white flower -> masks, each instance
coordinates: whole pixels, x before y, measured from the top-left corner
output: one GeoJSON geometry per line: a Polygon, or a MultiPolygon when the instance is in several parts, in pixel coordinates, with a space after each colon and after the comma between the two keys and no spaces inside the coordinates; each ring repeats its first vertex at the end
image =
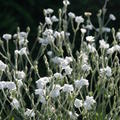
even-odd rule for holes
{"type": "Polygon", "coordinates": [[[70,116],[71,120],[76,120],[78,117],[79,115],[75,112],[74,114],[72,111],[68,111],[68,115],[70,116]]]}
{"type": "Polygon", "coordinates": [[[20,79],[24,79],[26,76],[24,72],[25,71],[16,71],[17,78],[20,79]]]}
{"type": "Polygon", "coordinates": [[[116,51],[120,52],[120,45],[114,45],[113,47],[114,51],[116,51]]]}
{"type": "Polygon", "coordinates": [[[44,11],[45,15],[50,14],[51,14],[55,11],[53,9],[49,8],[48,9],[44,9],[44,11]]]}
{"type": "Polygon", "coordinates": [[[75,14],[73,12],[69,12],[68,15],[71,19],[74,19],[75,18],[75,14]]]}
{"type": "Polygon", "coordinates": [[[35,95],[37,95],[41,96],[45,95],[45,90],[40,88],[35,90],[35,95]]]}
{"type": "Polygon", "coordinates": [[[91,25],[86,25],[85,28],[89,30],[92,30],[93,28],[94,27],[90,24],[91,25]]]}
{"type": "Polygon", "coordinates": [[[70,2],[67,0],[63,0],[63,4],[66,6],[70,5],[70,2]]]}
{"type": "Polygon", "coordinates": [[[94,42],[95,40],[93,36],[87,36],[86,39],[86,41],[90,42],[94,42]]]}
{"type": "Polygon", "coordinates": [[[47,54],[47,55],[51,57],[53,53],[52,51],[48,51],[47,54]]]}
{"type": "Polygon", "coordinates": [[[38,38],[39,42],[40,43],[44,46],[47,46],[49,43],[48,39],[38,38]]]}
{"type": "Polygon", "coordinates": [[[40,79],[36,81],[37,87],[43,89],[50,80],[50,77],[44,77],[40,78],[40,79]]]}
{"type": "Polygon", "coordinates": [[[51,25],[52,25],[52,21],[51,21],[50,17],[45,17],[45,20],[46,24],[51,25]]]}
{"type": "Polygon", "coordinates": [[[44,38],[38,38],[39,42],[40,43],[44,46],[48,46],[46,45],[53,43],[55,39],[52,35],[48,35],[44,38]]]}
{"type": "Polygon", "coordinates": [[[12,106],[16,109],[18,109],[20,106],[19,101],[15,98],[14,97],[11,103],[12,106]]]}
{"type": "Polygon", "coordinates": [[[106,76],[110,77],[111,75],[112,77],[112,71],[110,67],[108,65],[105,69],[106,73],[106,76]]]}
{"type": "Polygon", "coordinates": [[[63,62],[65,60],[63,58],[59,57],[55,56],[57,57],[52,58],[52,60],[55,64],[59,64],[63,62]]]}
{"type": "Polygon", "coordinates": [[[90,53],[92,53],[96,52],[96,50],[94,46],[92,45],[94,44],[90,45],[92,44],[88,44],[88,49],[90,53]]]}
{"type": "Polygon", "coordinates": [[[85,34],[86,33],[86,29],[84,28],[82,28],[80,29],[82,34],[85,34]]]}
{"type": "Polygon", "coordinates": [[[114,52],[114,48],[112,47],[107,50],[107,54],[113,54],[114,52]]]}
{"type": "Polygon", "coordinates": [[[24,116],[30,117],[34,117],[35,115],[34,111],[32,109],[28,109],[28,107],[24,114],[26,115],[24,116]]]}
{"type": "Polygon", "coordinates": [[[103,39],[99,41],[100,45],[100,48],[104,48],[105,49],[109,48],[109,44],[107,43],[106,43],[103,39]]]}
{"type": "Polygon", "coordinates": [[[3,37],[5,40],[10,40],[12,37],[12,35],[10,34],[4,34],[3,37]]]}
{"type": "Polygon", "coordinates": [[[57,31],[54,32],[54,37],[57,38],[61,39],[59,38],[61,38],[61,33],[57,31]]]}
{"type": "Polygon", "coordinates": [[[111,29],[107,27],[103,27],[102,30],[104,32],[105,32],[109,33],[111,30],[111,29]]]}
{"type": "Polygon", "coordinates": [[[120,32],[117,32],[116,36],[119,41],[120,39],[120,32]]]}
{"type": "Polygon", "coordinates": [[[89,83],[87,79],[85,79],[81,78],[80,80],[76,80],[75,83],[75,87],[79,89],[80,89],[84,86],[87,86],[88,88],[89,84],[89,83]]]}
{"type": "Polygon", "coordinates": [[[28,40],[24,38],[20,38],[19,41],[19,45],[26,45],[28,42],[28,40]]]}
{"type": "Polygon", "coordinates": [[[55,85],[53,90],[50,92],[50,96],[53,98],[55,98],[59,96],[60,95],[60,91],[61,87],[60,85],[55,85]]]}
{"type": "Polygon", "coordinates": [[[17,80],[17,84],[20,89],[21,85],[22,87],[23,85],[22,79],[18,79],[20,80],[17,80]]]}
{"type": "Polygon", "coordinates": [[[19,32],[18,35],[19,38],[25,38],[26,39],[28,35],[28,33],[24,32],[19,32]]]}
{"type": "Polygon", "coordinates": [[[112,71],[110,67],[108,66],[105,68],[101,68],[100,71],[100,75],[102,76],[104,74],[109,77],[112,76],[112,71]]]}
{"type": "Polygon", "coordinates": [[[62,79],[63,77],[61,73],[55,73],[54,76],[56,78],[62,79]]]}
{"type": "Polygon", "coordinates": [[[85,100],[83,105],[86,110],[91,110],[93,105],[97,102],[93,99],[93,96],[89,97],[91,96],[86,96],[86,100],[85,100]]]}
{"type": "Polygon", "coordinates": [[[66,66],[63,68],[65,71],[66,75],[71,75],[71,74],[73,70],[70,66],[66,66]]]}
{"type": "Polygon", "coordinates": [[[91,69],[90,65],[89,65],[85,63],[85,64],[82,65],[82,69],[85,73],[85,71],[89,71],[91,69]]]}
{"type": "Polygon", "coordinates": [[[15,90],[16,88],[16,84],[13,82],[6,82],[5,87],[9,89],[10,90],[15,90]]]}
{"type": "Polygon", "coordinates": [[[103,32],[107,32],[108,33],[112,30],[110,28],[106,27],[102,27],[102,29],[97,28],[96,30],[98,33],[101,29],[102,31],[103,32]]]}
{"type": "Polygon", "coordinates": [[[119,53],[120,51],[120,45],[115,45],[107,50],[107,54],[113,54],[113,53],[118,51],[119,53]]]}
{"type": "Polygon", "coordinates": [[[2,89],[6,88],[6,82],[4,81],[0,81],[0,89],[2,89]]]}
{"type": "Polygon", "coordinates": [[[62,89],[64,92],[71,93],[73,91],[74,91],[73,85],[65,84],[64,85],[62,89]]]}
{"type": "Polygon", "coordinates": [[[116,17],[112,14],[110,14],[109,17],[112,21],[115,21],[116,19],[116,17]]]}
{"type": "Polygon", "coordinates": [[[44,36],[48,36],[53,35],[53,30],[51,29],[45,29],[45,31],[43,33],[44,36]]]}
{"type": "Polygon", "coordinates": [[[88,55],[85,53],[81,53],[82,59],[82,63],[84,63],[82,64],[87,63],[88,59],[88,55]]]}
{"type": "Polygon", "coordinates": [[[70,57],[66,56],[65,59],[66,62],[67,60],[67,64],[68,64],[73,61],[72,57],[70,57]]]}
{"type": "Polygon", "coordinates": [[[15,90],[16,88],[16,84],[14,82],[4,81],[0,81],[0,89],[5,89],[6,88],[10,90],[15,90]]]}
{"type": "Polygon", "coordinates": [[[15,50],[15,54],[24,55],[28,54],[27,48],[25,47],[23,47],[23,48],[19,50],[15,50]]]}
{"type": "Polygon", "coordinates": [[[58,22],[59,21],[57,17],[55,15],[51,17],[51,21],[54,22],[58,22]]]}
{"type": "Polygon", "coordinates": [[[46,104],[46,100],[44,96],[40,96],[40,101],[42,104],[46,104]]]}
{"type": "Polygon", "coordinates": [[[83,106],[82,100],[80,100],[76,98],[74,102],[74,106],[77,108],[79,108],[83,106]]]}
{"type": "Polygon", "coordinates": [[[4,64],[0,59],[0,71],[5,71],[5,70],[7,66],[8,65],[4,64]]]}
{"type": "Polygon", "coordinates": [[[84,22],[84,18],[81,16],[76,16],[75,18],[75,22],[77,22],[79,24],[84,22]]]}

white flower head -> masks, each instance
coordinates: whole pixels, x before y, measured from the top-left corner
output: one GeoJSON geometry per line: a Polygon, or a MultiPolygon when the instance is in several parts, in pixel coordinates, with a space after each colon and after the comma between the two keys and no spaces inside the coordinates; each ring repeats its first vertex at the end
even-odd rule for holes
{"type": "Polygon", "coordinates": [[[75,18],[75,14],[73,12],[69,12],[68,15],[71,19],[74,19],[75,18]]]}
{"type": "Polygon", "coordinates": [[[35,112],[31,109],[28,109],[28,107],[24,114],[26,115],[24,116],[30,117],[34,117],[35,116],[35,112]]]}
{"type": "Polygon", "coordinates": [[[53,52],[52,51],[48,51],[47,54],[47,55],[51,57],[53,54],[53,52]]]}
{"type": "Polygon", "coordinates": [[[85,26],[86,29],[91,30],[93,29],[93,25],[89,24],[85,26]]]}
{"type": "Polygon", "coordinates": [[[67,0],[63,0],[63,4],[66,6],[70,5],[70,2],[67,0]]]}
{"type": "Polygon", "coordinates": [[[7,66],[8,65],[4,64],[0,59],[0,71],[5,71],[5,70],[7,66]]]}
{"type": "Polygon", "coordinates": [[[54,85],[54,89],[50,92],[50,96],[53,98],[55,98],[59,96],[60,94],[61,86],[59,85],[54,85]]]}
{"type": "Polygon", "coordinates": [[[54,22],[58,22],[59,21],[57,17],[55,15],[51,17],[51,21],[54,22]]]}
{"type": "Polygon", "coordinates": [[[87,36],[86,39],[87,42],[91,42],[90,43],[95,41],[95,38],[92,36],[87,36]]]}
{"type": "Polygon", "coordinates": [[[84,28],[82,28],[80,29],[82,34],[85,34],[87,30],[84,28]]]}
{"type": "Polygon", "coordinates": [[[24,79],[26,76],[24,72],[25,71],[16,71],[17,79],[24,79]]]}
{"type": "Polygon", "coordinates": [[[40,101],[42,104],[46,104],[46,100],[44,96],[40,96],[40,101]]]}
{"type": "Polygon", "coordinates": [[[63,67],[61,68],[65,70],[65,74],[67,75],[71,75],[71,74],[73,70],[69,65],[65,66],[61,66],[63,67]]]}
{"type": "Polygon", "coordinates": [[[6,85],[5,81],[0,81],[0,89],[4,89],[6,86],[4,85],[6,85]]]}
{"type": "Polygon", "coordinates": [[[108,66],[106,68],[102,68],[101,67],[100,72],[101,77],[104,73],[107,77],[111,77],[112,75],[112,71],[110,67],[108,66]]]}
{"type": "Polygon", "coordinates": [[[113,47],[114,51],[116,51],[120,52],[120,45],[114,45],[113,47]]]}
{"type": "Polygon", "coordinates": [[[117,32],[116,36],[119,41],[120,39],[120,32],[117,32]]]}
{"type": "Polygon", "coordinates": [[[116,19],[116,17],[112,14],[110,14],[109,17],[112,21],[115,21],[116,19]]]}
{"type": "Polygon", "coordinates": [[[75,18],[75,22],[79,24],[84,22],[84,18],[81,16],[76,16],[75,18]]]}
{"type": "Polygon", "coordinates": [[[10,40],[12,37],[12,35],[10,34],[4,34],[3,37],[5,40],[10,40]]]}
{"type": "Polygon", "coordinates": [[[5,89],[6,88],[10,90],[15,90],[16,88],[16,84],[14,82],[6,81],[0,81],[0,89],[5,89]]]}
{"type": "Polygon", "coordinates": [[[82,65],[82,69],[85,73],[85,71],[89,71],[91,69],[90,65],[89,65],[85,63],[82,65]]]}
{"type": "Polygon", "coordinates": [[[60,73],[55,73],[54,76],[56,79],[60,78],[58,79],[63,79],[63,75],[60,73]]]}
{"type": "Polygon", "coordinates": [[[100,48],[104,48],[105,49],[109,48],[109,44],[107,43],[106,43],[103,39],[99,41],[100,45],[100,48]]]}
{"type": "Polygon", "coordinates": [[[85,64],[86,63],[87,64],[88,59],[88,55],[85,53],[81,53],[82,59],[82,63],[85,64]]]}
{"type": "Polygon", "coordinates": [[[61,33],[57,31],[54,32],[54,37],[57,38],[61,39],[59,38],[61,38],[61,33]]]}
{"type": "Polygon", "coordinates": [[[63,92],[72,93],[70,92],[74,91],[73,85],[65,84],[64,83],[63,89],[62,87],[63,92]]]}
{"type": "Polygon", "coordinates": [[[108,65],[105,69],[106,73],[106,76],[111,77],[112,75],[112,71],[110,67],[108,65]]]}
{"type": "Polygon", "coordinates": [[[93,96],[89,97],[91,96],[86,96],[86,100],[85,100],[83,105],[86,110],[91,110],[93,105],[97,102],[94,100],[93,96]]]}
{"type": "Polygon", "coordinates": [[[23,55],[27,55],[28,53],[28,51],[26,47],[21,48],[20,50],[16,50],[15,53],[21,55],[22,56],[23,55]]]}
{"type": "Polygon", "coordinates": [[[112,47],[107,50],[107,54],[113,54],[114,52],[114,48],[112,47]]]}
{"type": "Polygon", "coordinates": [[[94,44],[90,45],[92,44],[88,44],[88,49],[90,53],[92,53],[96,52],[96,48],[92,45],[94,44]]]}
{"type": "Polygon", "coordinates": [[[14,97],[11,103],[12,107],[15,107],[13,108],[17,109],[21,106],[20,105],[19,101],[15,98],[14,97]]]}
{"type": "Polygon", "coordinates": [[[50,80],[50,77],[44,77],[40,78],[40,79],[36,81],[37,87],[43,89],[50,80]]]}
{"type": "Polygon", "coordinates": [[[44,96],[45,94],[45,90],[40,88],[39,89],[35,89],[35,95],[44,96]]]}
{"type": "Polygon", "coordinates": [[[75,87],[79,89],[80,89],[84,86],[87,86],[88,88],[89,84],[89,83],[87,79],[85,79],[81,78],[80,80],[76,80],[75,83],[75,87]]]}
{"type": "Polygon", "coordinates": [[[74,106],[77,108],[79,108],[83,106],[82,100],[80,100],[76,98],[74,102],[74,106]]]}
{"type": "Polygon", "coordinates": [[[51,25],[52,25],[52,21],[51,21],[50,17],[45,17],[45,20],[46,24],[51,25]]]}
{"type": "Polygon", "coordinates": [[[44,11],[45,15],[50,14],[51,14],[55,11],[53,9],[49,8],[48,9],[44,9],[44,11]]]}
{"type": "Polygon", "coordinates": [[[8,88],[10,90],[15,90],[16,88],[16,84],[13,82],[6,82],[6,88],[8,88]]]}

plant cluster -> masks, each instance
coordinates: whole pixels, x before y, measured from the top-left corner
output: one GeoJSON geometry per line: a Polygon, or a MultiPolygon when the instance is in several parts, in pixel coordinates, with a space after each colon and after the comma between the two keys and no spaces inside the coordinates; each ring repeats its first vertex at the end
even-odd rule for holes
{"type": "Polygon", "coordinates": [[[17,33],[13,35],[9,34],[4,34],[0,41],[0,49],[1,47],[0,56],[0,120],[11,120],[41,120],[75,120],[79,119],[84,120],[119,120],[120,110],[120,93],[119,89],[120,81],[120,64],[119,60],[120,48],[120,32],[118,31],[116,32],[114,28],[107,27],[108,23],[117,19],[113,14],[110,14],[108,20],[105,19],[107,9],[106,7],[108,0],[106,0],[105,4],[102,9],[98,12],[97,16],[98,20],[98,27],[95,27],[91,20],[92,12],[85,12],[84,16],[77,16],[72,12],[68,12],[67,9],[71,3],[67,0],[63,0],[63,8],[59,10],[58,17],[53,14],[54,10],[50,8],[44,10],[45,22],[40,24],[38,27],[37,37],[32,46],[29,46],[29,42],[28,38],[30,30],[30,27],[27,28],[26,32],[21,32],[19,27],[17,30],[17,33]],[[77,35],[80,35],[79,39],[75,39],[77,35]],[[41,75],[41,71],[45,71],[43,75],[41,75]]]}

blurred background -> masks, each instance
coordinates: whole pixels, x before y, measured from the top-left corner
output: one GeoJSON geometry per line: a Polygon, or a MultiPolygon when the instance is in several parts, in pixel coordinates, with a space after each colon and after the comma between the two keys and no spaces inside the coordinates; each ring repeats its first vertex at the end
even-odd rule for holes
{"type": "MultiPolygon", "coordinates": [[[[43,13],[43,9],[47,8],[51,8],[54,9],[55,13],[55,15],[58,15],[58,9],[61,8],[62,8],[62,0],[0,0],[0,36],[5,33],[15,33],[18,25],[21,29],[21,31],[25,31],[25,30],[28,25],[31,29],[31,34],[30,32],[32,39],[37,33],[37,26],[38,26],[40,21],[43,22],[44,20],[43,13]]],[[[96,15],[98,11],[104,4],[105,0],[70,0],[71,5],[67,8],[69,8],[69,10],[77,14],[75,15],[83,15],[85,11],[89,11],[93,13],[92,18],[92,22],[93,20],[94,24],[97,24],[96,21],[97,18],[96,15]]],[[[113,13],[116,17],[118,19],[114,22],[110,23],[110,26],[115,26],[116,29],[120,28],[120,0],[109,0],[109,2],[107,6],[108,10],[107,16],[109,13],[113,13]]]]}

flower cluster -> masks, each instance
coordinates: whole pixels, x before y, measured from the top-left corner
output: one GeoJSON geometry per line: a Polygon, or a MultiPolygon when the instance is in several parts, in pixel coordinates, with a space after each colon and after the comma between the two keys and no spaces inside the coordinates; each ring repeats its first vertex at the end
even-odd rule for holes
{"type": "Polygon", "coordinates": [[[109,28],[108,25],[109,22],[115,22],[116,18],[113,14],[110,14],[107,22],[105,23],[106,20],[103,15],[106,15],[106,8],[100,10],[97,16],[98,18],[98,24],[97,28],[92,22],[91,19],[92,13],[86,12],[82,15],[77,16],[75,13],[71,12],[67,13],[70,2],[67,0],[63,0],[63,8],[59,10],[59,18],[54,14],[54,10],[50,8],[44,10],[44,22],[39,24],[37,36],[35,40],[30,47],[28,38],[30,29],[29,26],[26,31],[22,31],[18,28],[17,32],[13,35],[9,34],[5,34],[1,37],[0,42],[0,62],[0,119],[21,119],[40,120],[38,119],[47,120],[55,120],[59,119],[64,120],[69,119],[76,120],[80,118],[84,120],[94,119],[92,118],[99,119],[102,115],[102,119],[119,119],[119,102],[120,65],[119,57],[120,53],[120,31],[115,32],[114,28],[109,28]],[[15,46],[11,51],[10,47],[10,42],[15,46]],[[79,38],[76,37],[79,33],[79,38]],[[110,36],[113,36],[112,40],[110,36]],[[9,108],[13,108],[10,110],[9,108]]]}

